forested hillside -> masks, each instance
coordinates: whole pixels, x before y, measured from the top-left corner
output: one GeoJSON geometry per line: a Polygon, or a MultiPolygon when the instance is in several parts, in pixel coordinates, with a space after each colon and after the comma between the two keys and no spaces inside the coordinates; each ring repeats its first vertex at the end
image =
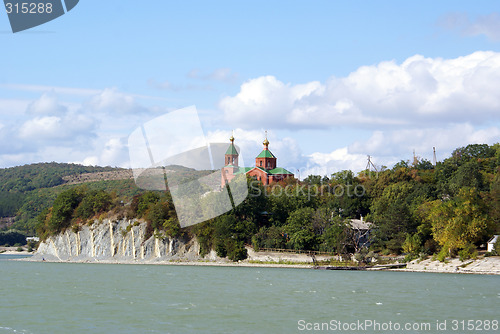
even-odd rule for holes
{"type": "Polygon", "coordinates": [[[496,144],[492,146],[475,144],[456,149],[450,157],[434,166],[429,161],[419,160],[412,163],[401,161],[392,168],[377,172],[364,171],[356,175],[350,171],[339,172],[329,176],[310,176],[301,182],[291,179],[265,187],[256,179],[248,178],[250,194],[244,202],[228,213],[200,224],[183,229],[179,225],[169,193],[147,192],[135,196],[129,206],[121,206],[119,196],[84,188],[71,188],[57,197],[53,207],[38,217],[38,229],[40,236],[46,236],[70,228],[74,228],[100,217],[118,217],[141,218],[148,222],[150,234],[161,233],[176,236],[183,234],[197,237],[204,253],[213,248],[220,255],[237,261],[246,257],[245,244],[251,244],[256,248],[286,248],[298,250],[313,250],[346,254],[360,251],[355,234],[349,223],[349,218],[361,218],[374,224],[371,239],[371,249],[382,254],[438,254],[441,259],[449,255],[459,255],[464,258],[474,256],[477,248],[496,232],[500,232],[500,145],[496,144]]]}
{"type": "MultiPolygon", "coordinates": [[[[129,169],[106,167],[97,167],[51,162],[53,163],[40,163],[4,169],[0,169],[0,217],[16,217],[14,226],[0,225],[0,230],[9,228],[17,230],[29,235],[35,234],[37,220],[37,216],[46,209],[52,206],[57,196],[63,192],[79,187],[84,183],[86,191],[104,191],[112,195],[125,203],[132,201],[133,196],[144,192],[136,186],[129,169]]],[[[168,173],[175,173],[175,179],[184,182],[207,174],[207,171],[199,171],[179,166],[168,166],[168,173]]]]}
{"type": "MultiPolygon", "coordinates": [[[[43,163],[33,164],[10,168],[0,169],[0,217],[12,217],[16,216],[16,222],[13,227],[28,234],[33,234],[35,230],[36,216],[44,209],[51,206],[57,195],[67,187],[65,179],[72,176],[76,177],[82,174],[124,171],[124,169],[108,167],[97,167],[51,162],[53,163],[43,163]]],[[[89,187],[96,188],[105,189],[109,191],[117,191],[125,195],[128,193],[130,198],[139,191],[135,186],[133,180],[119,180],[109,181],[105,180],[97,182],[89,183],[89,187]]]]}

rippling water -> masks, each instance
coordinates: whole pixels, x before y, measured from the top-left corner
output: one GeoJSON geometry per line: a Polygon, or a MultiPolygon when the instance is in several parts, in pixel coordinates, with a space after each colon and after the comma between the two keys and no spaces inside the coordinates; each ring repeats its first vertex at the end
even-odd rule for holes
{"type": "Polygon", "coordinates": [[[446,333],[485,332],[474,327],[474,331],[460,330],[462,325],[467,326],[467,320],[477,320],[474,326],[484,325],[486,320],[500,320],[500,276],[391,272],[358,272],[271,268],[88,264],[3,261],[10,256],[0,255],[0,334],[7,333],[277,333],[304,332],[317,326],[327,332],[343,332],[339,326],[359,324],[352,332],[367,333],[386,332],[382,326],[411,324],[417,326],[428,323],[432,327],[409,331],[415,333],[444,333],[436,327],[446,321],[446,333]],[[367,322],[381,327],[359,327],[367,322]],[[452,330],[455,324],[459,330],[452,330]]]}

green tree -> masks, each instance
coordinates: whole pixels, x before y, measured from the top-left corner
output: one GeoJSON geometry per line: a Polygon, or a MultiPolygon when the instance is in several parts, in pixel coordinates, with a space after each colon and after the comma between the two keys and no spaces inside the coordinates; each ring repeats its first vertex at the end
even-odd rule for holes
{"type": "Polygon", "coordinates": [[[474,188],[480,191],[485,189],[486,184],[483,176],[481,172],[481,168],[479,163],[474,160],[466,162],[462,165],[456,170],[451,177],[448,182],[449,188],[452,194],[458,194],[460,189],[466,187],[470,188],[474,188]]]}
{"type": "Polygon", "coordinates": [[[86,192],[78,206],[75,211],[75,216],[87,219],[99,213],[104,212],[109,208],[112,203],[111,195],[103,190],[93,190],[86,192]]]}
{"type": "Polygon", "coordinates": [[[414,188],[414,184],[407,182],[399,182],[387,186],[380,197],[373,200],[372,205],[372,216],[377,226],[375,233],[379,246],[387,248],[393,252],[398,253],[401,249],[402,245],[405,240],[407,233],[415,233],[418,224],[415,220],[410,208],[409,198],[414,188]]]}
{"type": "Polygon", "coordinates": [[[408,254],[414,255],[418,255],[418,254],[421,250],[421,248],[422,244],[421,239],[417,233],[413,234],[407,234],[406,237],[405,241],[402,246],[404,252],[408,254]]]}
{"type": "Polygon", "coordinates": [[[56,233],[61,231],[70,226],[74,211],[80,203],[82,199],[85,195],[86,187],[77,187],[65,191],[60,194],[55,200],[52,209],[48,223],[48,230],[52,233],[56,233]]]}
{"type": "Polygon", "coordinates": [[[295,210],[291,213],[286,222],[286,224],[283,228],[289,239],[288,243],[293,249],[300,250],[313,250],[317,245],[317,237],[314,231],[313,220],[314,208],[306,207],[295,210]]]}
{"type": "Polygon", "coordinates": [[[322,236],[322,243],[319,250],[340,254],[344,254],[348,253],[351,245],[352,240],[351,236],[352,230],[348,225],[345,220],[337,216],[330,220],[329,226],[325,230],[322,236]]]}
{"type": "Polygon", "coordinates": [[[474,188],[464,188],[459,191],[458,196],[452,200],[444,201],[437,200],[432,203],[429,218],[431,222],[434,238],[450,255],[459,249],[464,248],[467,244],[479,242],[488,229],[488,218],[486,214],[486,208],[476,189],[474,188]]]}

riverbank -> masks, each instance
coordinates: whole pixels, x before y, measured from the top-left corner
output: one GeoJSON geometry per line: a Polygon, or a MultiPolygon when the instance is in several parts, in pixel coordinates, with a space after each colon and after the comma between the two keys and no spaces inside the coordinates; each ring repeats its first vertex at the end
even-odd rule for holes
{"type": "Polygon", "coordinates": [[[421,260],[415,260],[408,263],[406,269],[396,269],[399,271],[425,272],[442,273],[454,273],[473,274],[477,274],[500,275],[500,257],[497,256],[493,257],[489,257],[479,258],[475,260],[467,260],[462,262],[458,258],[448,259],[444,262],[432,261],[432,259],[421,260]]]}
{"type": "MultiPolygon", "coordinates": [[[[185,266],[210,266],[255,267],[290,268],[311,269],[315,268],[312,258],[308,254],[294,253],[268,252],[255,252],[252,248],[247,248],[248,256],[246,260],[235,262],[217,257],[214,251],[204,259],[174,258],[161,258],[135,259],[115,257],[111,258],[109,257],[101,258],[81,257],[69,259],[61,259],[49,254],[36,254],[30,258],[19,259],[22,261],[81,263],[126,264],[180,265],[185,266]]],[[[463,262],[458,259],[449,259],[444,262],[432,261],[432,259],[420,260],[416,260],[409,262],[405,268],[398,269],[367,267],[366,270],[377,270],[419,272],[444,273],[481,274],[494,275],[500,275],[500,257],[487,257],[474,260],[468,260],[463,262]]],[[[329,261],[333,256],[316,256],[317,261],[329,261]]],[[[17,252],[7,253],[3,254],[29,254],[26,252],[17,252]]]]}
{"type": "Polygon", "coordinates": [[[30,253],[27,251],[27,247],[21,247],[23,251],[19,251],[18,248],[20,247],[7,247],[1,246],[0,249],[0,254],[11,255],[32,255],[33,253],[34,252],[30,253]]]}
{"type": "MultiPolygon", "coordinates": [[[[218,257],[214,251],[211,252],[202,259],[196,259],[191,256],[180,257],[176,256],[152,257],[143,259],[139,258],[132,259],[128,257],[115,256],[113,257],[98,257],[76,256],[69,258],[62,258],[49,254],[44,254],[36,253],[31,257],[18,260],[23,261],[46,262],[81,263],[125,264],[141,264],[164,265],[207,266],[255,267],[291,268],[310,269],[314,268],[314,264],[311,256],[302,253],[262,252],[255,252],[252,248],[247,247],[248,256],[246,260],[234,262],[227,259],[218,257]]],[[[316,256],[318,261],[328,261],[333,256],[316,256]]]]}

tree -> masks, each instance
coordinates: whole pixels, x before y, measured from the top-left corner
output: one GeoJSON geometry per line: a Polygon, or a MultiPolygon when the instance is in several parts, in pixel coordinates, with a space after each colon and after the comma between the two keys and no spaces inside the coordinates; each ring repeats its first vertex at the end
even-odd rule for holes
{"type": "Polygon", "coordinates": [[[344,254],[349,253],[348,249],[352,246],[352,229],[348,225],[345,220],[335,215],[331,220],[328,226],[322,236],[321,250],[324,251],[340,254],[344,254]]]}
{"type": "Polygon", "coordinates": [[[399,182],[390,185],[385,188],[381,197],[374,199],[372,203],[372,214],[377,227],[375,234],[378,240],[379,246],[385,247],[397,253],[401,250],[402,245],[405,240],[407,233],[415,233],[417,225],[410,209],[410,204],[408,200],[414,189],[413,184],[408,182],[399,182]]]}
{"type": "Polygon", "coordinates": [[[48,228],[50,232],[55,233],[59,232],[70,226],[72,217],[75,209],[80,203],[85,194],[86,188],[84,187],[77,187],[65,191],[60,194],[55,200],[52,209],[51,216],[48,222],[48,228]]]}
{"type": "Polygon", "coordinates": [[[131,208],[134,214],[138,216],[138,217],[142,217],[146,212],[149,208],[150,205],[156,203],[160,200],[160,196],[157,192],[147,191],[141,195],[135,196],[132,202],[131,208]]]}
{"type": "Polygon", "coordinates": [[[303,181],[305,184],[312,185],[319,185],[326,184],[329,182],[329,178],[325,176],[322,177],[321,175],[310,175],[303,180],[303,181]]]}
{"type": "Polygon", "coordinates": [[[418,170],[430,170],[434,168],[434,167],[430,161],[425,159],[419,159],[414,167],[418,170]]]}
{"type": "Polygon", "coordinates": [[[494,148],[486,144],[470,144],[465,147],[461,147],[454,150],[450,159],[459,165],[460,165],[473,159],[480,159],[489,158],[494,156],[496,152],[494,148]]]}
{"type": "Polygon", "coordinates": [[[404,252],[409,254],[412,255],[416,255],[420,252],[421,248],[421,240],[418,234],[416,233],[414,234],[407,234],[405,242],[404,242],[402,247],[404,252]]]}
{"type": "Polygon", "coordinates": [[[435,240],[450,254],[452,254],[459,249],[465,248],[467,244],[475,243],[481,240],[488,228],[488,218],[486,214],[486,208],[476,189],[474,188],[464,188],[459,191],[458,196],[452,200],[444,201],[437,200],[432,202],[428,220],[429,219],[432,225],[432,232],[435,240]]]}
{"type": "Polygon", "coordinates": [[[112,202],[111,195],[103,190],[93,190],[85,193],[80,203],[75,211],[75,216],[87,219],[101,212],[105,212],[110,206],[112,202]]]}
{"type": "Polygon", "coordinates": [[[480,164],[476,161],[472,160],[467,162],[460,166],[448,181],[449,188],[452,194],[457,194],[461,188],[465,187],[474,188],[480,191],[485,189],[485,183],[484,178],[482,174],[480,164]]]}
{"type": "Polygon", "coordinates": [[[284,227],[285,232],[289,238],[288,244],[294,249],[299,250],[313,250],[317,244],[317,240],[312,221],[314,209],[309,207],[305,207],[293,211],[288,218],[284,227]]]}

